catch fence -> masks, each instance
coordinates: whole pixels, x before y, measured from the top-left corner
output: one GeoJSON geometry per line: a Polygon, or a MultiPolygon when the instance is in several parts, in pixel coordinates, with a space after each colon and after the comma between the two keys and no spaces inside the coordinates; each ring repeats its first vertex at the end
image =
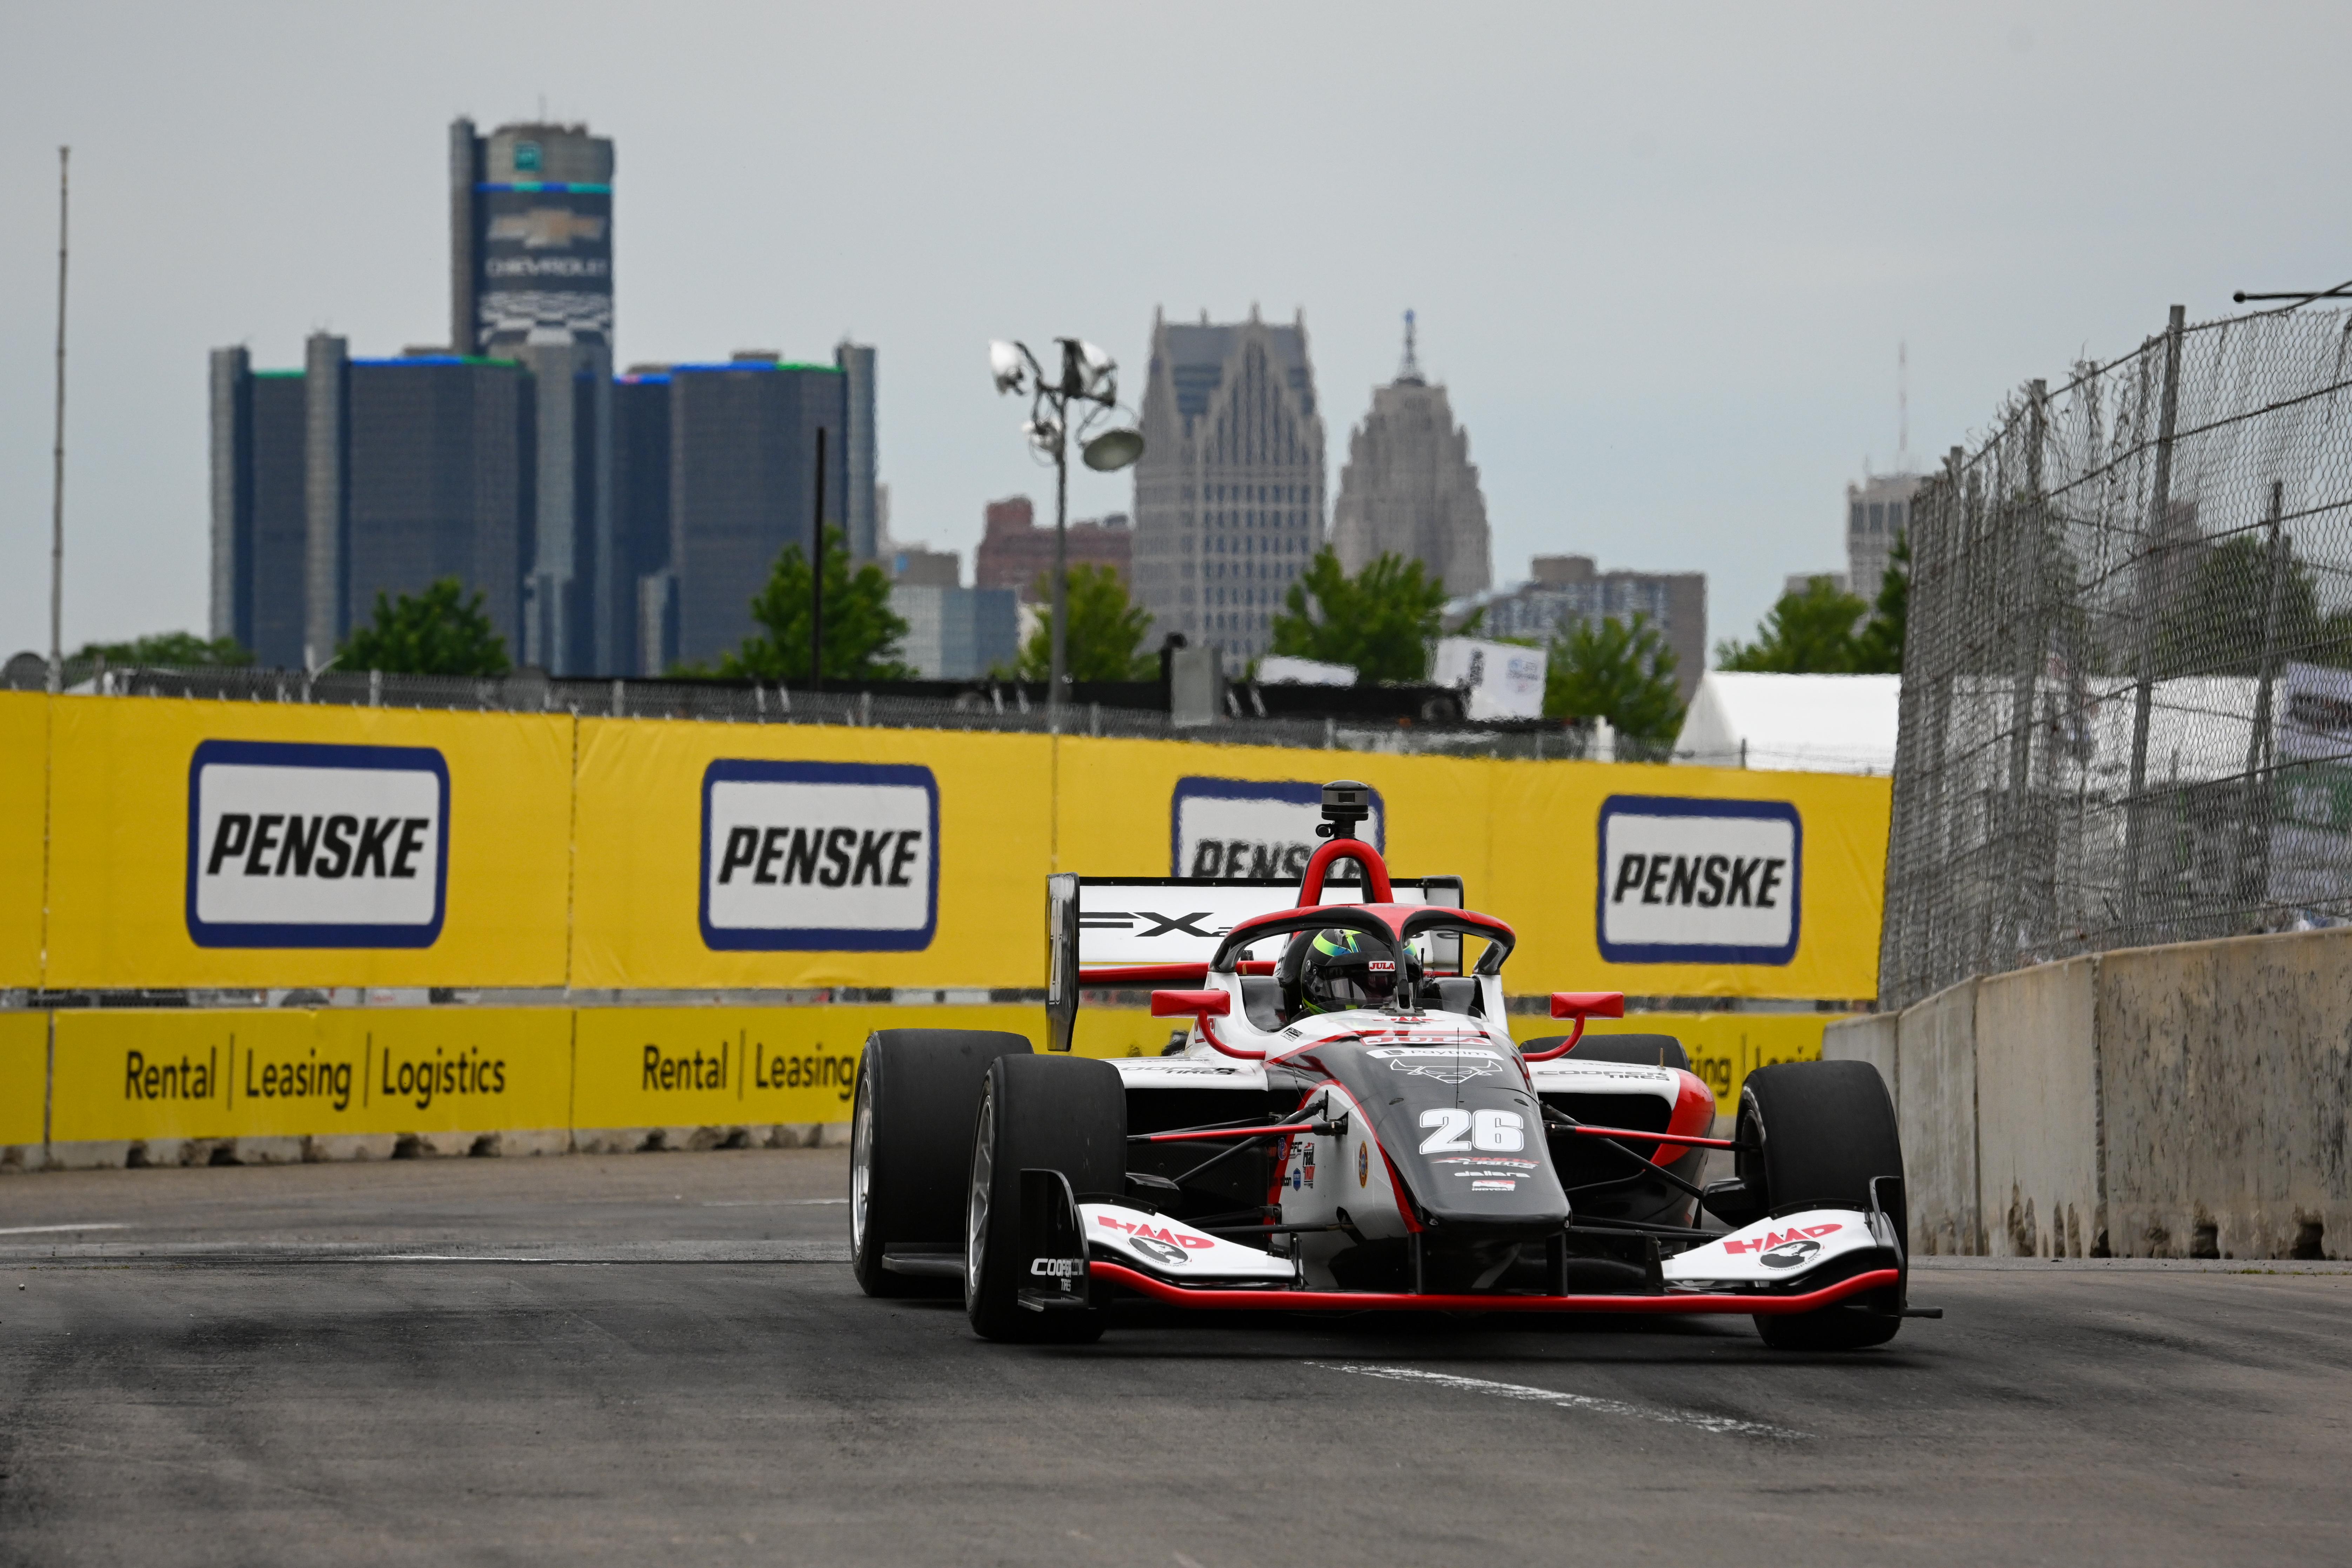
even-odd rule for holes
{"type": "Polygon", "coordinates": [[[2113,362],[2079,364],[2061,386],[2032,382],[2001,406],[1989,436],[1952,454],[1916,495],[1908,534],[1912,570],[1882,948],[1881,1006],[1902,1007],[1957,980],[2084,952],[2352,920],[2352,315],[2294,308],[2188,324],[2177,307],[2167,329],[2113,362]]]}

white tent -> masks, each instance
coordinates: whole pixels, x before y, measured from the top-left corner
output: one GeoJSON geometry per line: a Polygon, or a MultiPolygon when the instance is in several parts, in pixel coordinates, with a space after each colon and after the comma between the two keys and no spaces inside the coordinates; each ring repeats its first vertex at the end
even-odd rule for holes
{"type": "Polygon", "coordinates": [[[1758,674],[1710,671],[1703,675],[1675,747],[1674,761],[1701,766],[1859,774],[1890,774],[1897,747],[1900,676],[1758,674]]]}

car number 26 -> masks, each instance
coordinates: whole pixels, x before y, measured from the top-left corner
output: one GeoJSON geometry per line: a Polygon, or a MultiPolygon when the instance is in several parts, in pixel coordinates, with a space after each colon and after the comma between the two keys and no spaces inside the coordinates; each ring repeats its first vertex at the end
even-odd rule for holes
{"type": "Polygon", "coordinates": [[[1433,1129],[1418,1146],[1421,1154],[1454,1153],[1473,1150],[1494,1153],[1519,1152],[1525,1148],[1525,1122],[1522,1114],[1509,1110],[1484,1109],[1474,1112],[1458,1108],[1433,1108],[1421,1113],[1420,1125],[1424,1129],[1433,1129]]]}

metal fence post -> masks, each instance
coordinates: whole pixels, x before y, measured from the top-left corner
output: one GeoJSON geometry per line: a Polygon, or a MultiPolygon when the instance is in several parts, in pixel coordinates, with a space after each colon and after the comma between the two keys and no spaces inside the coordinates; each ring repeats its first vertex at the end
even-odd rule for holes
{"type": "MultiPolygon", "coordinates": [[[[2273,760],[2270,755],[2283,593],[2290,565],[2291,549],[2283,535],[2283,480],[2271,483],[2266,520],[2267,587],[2253,719],[2249,735],[2241,821],[2233,838],[2240,864],[2233,879],[2232,894],[2241,904],[2259,906],[2268,901],[2273,760]],[[2252,849],[2252,876],[2244,873],[2248,849],[2252,849]]],[[[2257,927],[2268,923],[2259,915],[2252,923],[2257,927]]]]}
{"type": "Polygon", "coordinates": [[[2147,757],[2158,646],[2158,603],[2164,580],[2163,566],[2169,552],[2168,528],[2170,475],[2177,420],[2185,306],[2172,305],[2165,338],[2164,378],[2149,507],[2144,535],[2141,581],[2158,591],[2142,591],[2137,640],[2133,739],[2127,790],[2126,798],[2123,945],[2135,945],[2139,935],[2147,810],[2145,800],[2147,757]]]}

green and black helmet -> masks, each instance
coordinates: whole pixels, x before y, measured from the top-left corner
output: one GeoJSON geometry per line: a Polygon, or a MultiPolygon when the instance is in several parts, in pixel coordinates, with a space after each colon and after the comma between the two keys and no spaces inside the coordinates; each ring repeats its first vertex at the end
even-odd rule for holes
{"type": "MultiPolygon", "coordinates": [[[[1396,996],[1399,974],[1395,950],[1363,934],[1342,928],[1299,933],[1290,943],[1278,967],[1285,1019],[1386,1005],[1396,996]]],[[[1409,952],[1403,962],[1415,966],[1409,952]]]]}

